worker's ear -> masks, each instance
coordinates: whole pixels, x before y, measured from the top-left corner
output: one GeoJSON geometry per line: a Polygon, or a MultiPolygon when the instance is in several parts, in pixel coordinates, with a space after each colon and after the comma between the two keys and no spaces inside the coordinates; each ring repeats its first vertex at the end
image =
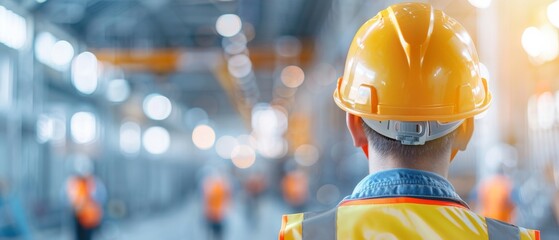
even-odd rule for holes
{"type": "Polygon", "coordinates": [[[458,151],[462,151],[466,150],[468,144],[473,134],[474,126],[474,118],[468,118],[462,123],[460,127],[456,130],[457,132],[454,138],[451,155],[451,159],[452,161],[458,152],[458,151]]]}
{"type": "Polygon", "coordinates": [[[346,121],[348,129],[351,135],[353,140],[354,146],[359,147],[361,147],[367,156],[368,156],[368,140],[365,132],[363,128],[363,123],[361,118],[350,113],[346,113],[346,121]]]}

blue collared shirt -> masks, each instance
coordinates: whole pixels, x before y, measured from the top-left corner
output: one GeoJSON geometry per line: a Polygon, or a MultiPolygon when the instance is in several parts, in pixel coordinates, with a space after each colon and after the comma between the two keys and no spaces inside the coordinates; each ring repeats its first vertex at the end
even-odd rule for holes
{"type": "Polygon", "coordinates": [[[347,196],[344,200],[366,199],[371,198],[406,197],[412,197],[442,200],[448,200],[460,203],[467,207],[467,205],[459,196],[455,191],[454,187],[443,177],[437,174],[430,172],[411,169],[399,168],[388,170],[380,171],[369,175],[359,182],[351,195],[347,196]]]}

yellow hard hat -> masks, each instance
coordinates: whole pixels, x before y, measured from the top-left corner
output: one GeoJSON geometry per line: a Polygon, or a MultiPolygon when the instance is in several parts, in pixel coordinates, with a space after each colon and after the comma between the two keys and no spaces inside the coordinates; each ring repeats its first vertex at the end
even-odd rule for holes
{"type": "Polygon", "coordinates": [[[429,4],[419,3],[404,3],[390,6],[362,25],[354,37],[348,53],[343,76],[339,79],[334,95],[335,102],[342,109],[365,120],[428,121],[450,122],[467,119],[486,110],[491,100],[491,94],[488,89],[486,79],[481,78],[478,57],[471,38],[464,28],[455,20],[439,10],[434,10],[429,4]]]}

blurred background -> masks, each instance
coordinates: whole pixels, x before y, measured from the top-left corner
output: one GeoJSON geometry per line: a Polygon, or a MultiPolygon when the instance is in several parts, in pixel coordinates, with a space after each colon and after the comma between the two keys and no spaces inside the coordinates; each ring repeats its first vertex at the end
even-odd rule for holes
{"type": "MultiPolygon", "coordinates": [[[[78,239],[155,239],[277,239],[282,214],[330,209],[352,191],[355,184],[368,174],[365,155],[353,147],[345,126],[345,113],[334,105],[332,95],[337,79],[342,73],[347,49],[358,27],[387,6],[402,1],[326,0],[0,0],[0,239],[78,239]]],[[[476,211],[527,227],[542,230],[543,239],[559,238],[557,189],[559,182],[559,6],[558,0],[425,0],[462,23],[474,40],[482,63],[481,68],[494,95],[493,105],[487,113],[476,120],[476,131],[467,151],[460,153],[454,161],[449,176],[457,191],[476,211]]]]}

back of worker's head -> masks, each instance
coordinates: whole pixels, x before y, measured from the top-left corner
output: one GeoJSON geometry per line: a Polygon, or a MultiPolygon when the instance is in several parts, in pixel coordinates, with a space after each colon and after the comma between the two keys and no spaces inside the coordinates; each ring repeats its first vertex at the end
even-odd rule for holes
{"type": "Polygon", "coordinates": [[[442,137],[429,141],[428,141],[421,145],[409,145],[403,144],[399,141],[382,135],[371,128],[367,124],[363,123],[362,127],[368,142],[371,151],[373,151],[379,156],[383,158],[390,158],[409,162],[412,161],[426,159],[434,159],[451,154],[453,143],[457,133],[454,131],[442,137]]]}
{"type": "Polygon", "coordinates": [[[491,100],[491,95],[487,87],[486,79],[481,77],[478,57],[472,40],[464,28],[453,18],[425,3],[403,3],[390,6],[362,25],[356,34],[349,49],[343,75],[339,80],[334,95],[335,103],[348,114],[348,126],[357,146],[368,149],[366,145],[371,144],[372,149],[387,154],[408,158],[422,154],[433,154],[450,151],[451,158],[460,150],[465,150],[473,131],[473,117],[487,109],[491,100]]]}

